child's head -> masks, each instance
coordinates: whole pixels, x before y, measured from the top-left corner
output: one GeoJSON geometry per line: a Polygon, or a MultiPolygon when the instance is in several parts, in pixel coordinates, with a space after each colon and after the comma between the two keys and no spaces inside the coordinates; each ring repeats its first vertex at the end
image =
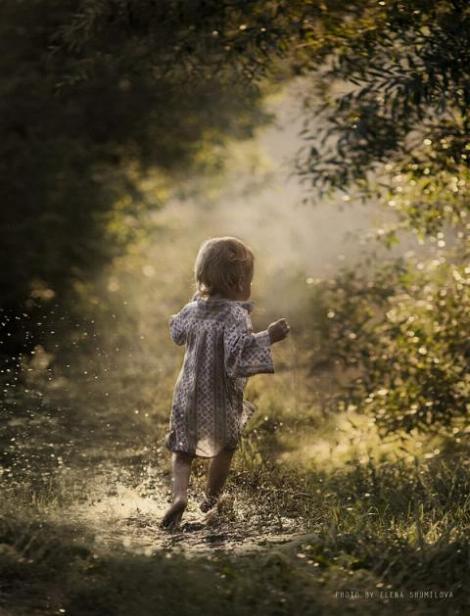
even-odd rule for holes
{"type": "Polygon", "coordinates": [[[252,251],[239,239],[232,237],[221,237],[207,240],[202,244],[196,258],[194,269],[195,279],[197,289],[202,296],[210,296],[218,294],[231,299],[247,300],[250,295],[250,287],[254,271],[254,256],[252,251]]]}

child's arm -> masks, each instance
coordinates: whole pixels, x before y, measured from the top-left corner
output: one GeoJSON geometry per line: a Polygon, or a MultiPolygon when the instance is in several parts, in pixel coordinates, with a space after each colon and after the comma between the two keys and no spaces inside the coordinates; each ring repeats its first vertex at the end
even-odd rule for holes
{"type": "Polygon", "coordinates": [[[243,312],[231,316],[229,322],[226,324],[224,332],[224,347],[225,369],[228,375],[233,378],[240,377],[247,377],[255,374],[264,373],[274,373],[274,369],[271,352],[271,338],[267,329],[257,333],[250,331],[247,315],[243,312]]]}
{"type": "Polygon", "coordinates": [[[184,307],[179,313],[170,316],[169,320],[170,334],[173,341],[178,345],[182,345],[186,343],[187,319],[187,312],[184,307]]]}

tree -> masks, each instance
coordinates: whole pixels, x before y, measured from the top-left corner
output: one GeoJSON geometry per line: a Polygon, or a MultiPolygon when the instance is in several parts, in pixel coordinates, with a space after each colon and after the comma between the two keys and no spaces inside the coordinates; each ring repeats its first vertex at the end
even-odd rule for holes
{"type": "Polygon", "coordinates": [[[318,25],[313,25],[298,61],[302,74],[315,71],[314,94],[305,101],[306,115],[305,137],[313,145],[304,149],[298,160],[298,172],[322,195],[332,193],[335,189],[355,191],[364,199],[376,196],[400,213],[403,224],[425,234],[436,234],[446,223],[463,228],[469,207],[465,189],[468,183],[468,155],[470,83],[470,10],[466,2],[454,0],[395,2],[373,2],[353,3],[362,9],[353,17],[336,25],[321,40],[317,38],[318,25]],[[339,81],[347,86],[347,91],[334,96],[339,81]],[[315,135],[311,131],[310,116],[315,119],[315,135]]]}
{"type": "MultiPolygon", "coordinates": [[[[64,302],[77,282],[81,283],[123,248],[133,231],[127,223],[148,207],[158,207],[163,198],[158,192],[148,204],[139,188],[139,182],[149,169],[158,170],[165,193],[170,180],[177,185],[188,171],[203,172],[201,151],[230,137],[243,139],[250,136],[254,127],[268,118],[259,106],[260,91],[252,85],[252,65],[236,47],[237,37],[245,38],[244,52],[256,44],[251,35],[245,35],[234,8],[215,2],[198,2],[99,0],[44,0],[25,3],[11,0],[0,6],[2,92],[0,133],[1,257],[2,310],[8,336],[3,339],[5,351],[14,352],[33,344],[38,335],[31,317],[44,301],[64,302]],[[218,31],[231,32],[232,44],[218,42],[218,31]]],[[[260,3],[246,3],[247,15],[252,9],[260,3]]],[[[258,33],[269,42],[270,34],[258,33]]]]}
{"type": "Polygon", "coordinates": [[[307,143],[297,160],[297,169],[312,189],[309,198],[334,194],[338,190],[353,193],[365,200],[374,197],[397,213],[397,223],[381,235],[388,246],[398,240],[398,229],[413,229],[432,248],[430,257],[393,260],[367,274],[359,268],[345,268],[337,280],[318,284],[312,304],[312,369],[333,371],[339,365],[343,371],[340,398],[331,401],[335,410],[351,407],[370,414],[382,432],[450,426],[455,418],[468,416],[469,382],[466,369],[470,352],[467,338],[461,333],[468,330],[469,282],[467,232],[469,167],[468,160],[470,81],[470,7],[459,0],[431,2],[373,2],[354,3],[358,13],[336,23],[318,39],[319,23],[314,24],[296,59],[301,74],[312,75],[313,95],[305,100],[306,123],[303,133],[307,143]],[[335,95],[339,80],[343,91],[335,95]],[[349,377],[344,385],[345,370],[349,377]]]}

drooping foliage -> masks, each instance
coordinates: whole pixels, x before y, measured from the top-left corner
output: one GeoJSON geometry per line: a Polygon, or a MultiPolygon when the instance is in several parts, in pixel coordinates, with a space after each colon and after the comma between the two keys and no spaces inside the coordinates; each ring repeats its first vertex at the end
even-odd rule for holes
{"type": "Polygon", "coordinates": [[[427,232],[438,231],[444,222],[461,223],[465,209],[465,187],[468,180],[468,153],[470,86],[470,12],[466,2],[442,0],[438,2],[390,2],[364,3],[362,13],[337,27],[322,41],[315,40],[313,30],[310,36],[313,53],[309,58],[309,42],[305,44],[305,70],[317,69],[312,96],[307,99],[305,136],[313,145],[305,149],[298,161],[299,170],[322,195],[334,189],[356,189],[364,198],[406,192],[392,180],[413,186],[415,193],[399,194],[395,206],[406,214],[411,226],[427,232]],[[323,50],[326,45],[331,53],[322,67],[315,60],[318,49],[323,50]],[[308,110],[315,111],[315,135],[310,132],[308,110]],[[378,177],[371,174],[372,170],[377,171],[378,177]]]}

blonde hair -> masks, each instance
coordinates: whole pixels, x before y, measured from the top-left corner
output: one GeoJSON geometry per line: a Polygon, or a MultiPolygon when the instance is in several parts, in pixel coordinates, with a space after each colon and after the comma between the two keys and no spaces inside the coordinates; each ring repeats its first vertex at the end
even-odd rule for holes
{"type": "Polygon", "coordinates": [[[201,246],[195,261],[194,271],[196,290],[203,296],[210,296],[218,293],[228,297],[239,284],[252,279],[254,268],[254,255],[250,248],[237,238],[227,236],[206,240],[201,246]]]}

